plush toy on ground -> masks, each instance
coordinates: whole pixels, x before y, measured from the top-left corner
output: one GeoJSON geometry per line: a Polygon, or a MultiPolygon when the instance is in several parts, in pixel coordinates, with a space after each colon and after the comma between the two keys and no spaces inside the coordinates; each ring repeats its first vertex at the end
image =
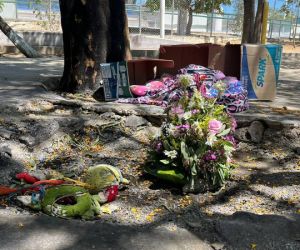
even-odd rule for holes
{"type": "Polygon", "coordinates": [[[91,219],[96,215],[100,213],[100,205],[96,198],[89,194],[88,191],[81,187],[69,185],[61,185],[63,186],[52,187],[47,189],[45,196],[41,202],[42,211],[49,215],[61,217],[80,217],[84,219],[91,219]]]}
{"type": "Polygon", "coordinates": [[[0,195],[5,195],[16,196],[16,199],[22,204],[35,210],[40,210],[49,215],[66,218],[78,217],[84,219],[91,219],[100,214],[100,205],[105,203],[114,201],[118,194],[119,183],[127,184],[130,182],[124,178],[118,168],[108,165],[103,164],[92,167],[88,169],[83,181],[70,179],[57,172],[52,176],[50,178],[56,177],[58,179],[44,180],[40,180],[34,176],[28,173],[21,173],[16,175],[16,179],[20,181],[18,188],[13,188],[5,186],[0,186],[0,195]]]}
{"type": "Polygon", "coordinates": [[[84,177],[83,178],[83,182],[87,184],[90,193],[95,194],[103,190],[104,188],[112,186],[122,184],[120,183],[127,184],[129,183],[129,181],[123,177],[121,171],[117,168],[110,165],[102,164],[95,166],[88,169],[84,177]]]}

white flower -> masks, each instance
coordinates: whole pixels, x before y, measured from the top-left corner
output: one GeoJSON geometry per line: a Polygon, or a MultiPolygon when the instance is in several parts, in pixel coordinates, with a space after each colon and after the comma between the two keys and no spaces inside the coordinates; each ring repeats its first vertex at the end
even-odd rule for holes
{"type": "Polygon", "coordinates": [[[183,116],[184,119],[187,120],[191,118],[192,114],[190,111],[189,112],[185,112],[183,116]]]}
{"type": "Polygon", "coordinates": [[[186,88],[193,84],[194,82],[193,77],[191,75],[185,74],[184,75],[180,75],[178,78],[179,84],[180,82],[181,87],[186,88]]]}
{"type": "Polygon", "coordinates": [[[167,157],[171,159],[175,159],[177,156],[177,151],[175,150],[169,151],[165,150],[164,153],[167,157]]]}
{"type": "Polygon", "coordinates": [[[207,139],[207,142],[205,144],[212,147],[215,142],[217,141],[217,137],[213,134],[210,134],[207,139]]]}

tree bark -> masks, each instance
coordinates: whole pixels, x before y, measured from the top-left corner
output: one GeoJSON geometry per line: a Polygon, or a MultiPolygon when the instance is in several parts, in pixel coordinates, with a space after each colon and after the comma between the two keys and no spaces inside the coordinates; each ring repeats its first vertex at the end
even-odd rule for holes
{"type": "Polygon", "coordinates": [[[36,50],[35,50],[28,44],[19,36],[18,36],[16,32],[14,32],[12,28],[7,24],[1,16],[0,17],[0,29],[9,39],[20,51],[22,53],[27,57],[30,58],[35,58],[40,57],[40,56],[36,50]]]}
{"type": "Polygon", "coordinates": [[[191,30],[193,22],[193,9],[191,8],[189,8],[189,12],[187,13],[189,13],[187,26],[186,29],[186,35],[191,35],[191,30]]]}
{"type": "Polygon", "coordinates": [[[129,40],[128,36],[125,6],[125,0],[101,0],[60,0],[61,17],[61,21],[63,33],[64,49],[64,72],[60,84],[61,91],[72,92],[94,90],[98,88],[101,80],[100,67],[100,63],[122,61],[130,57],[129,40]]]}
{"type": "Polygon", "coordinates": [[[258,0],[258,4],[256,14],[255,21],[253,29],[253,33],[252,38],[253,36],[253,40],[252,42],[256,44],[261,42],[261,36],[262,26],[263,16],[264,4],[264,0],[258,0]]]}
{"type": "Polygon", "coordinates": [[[125,44],[125,60],[127,61],[132,59],[132,55],[130,47],[130,37],[128,23],[128,18],[126,13],[125,20],[124,36],[125,44]]]}
{"type": "Polygon", "coordinates": [[[188,13],[186,9],[182,8],[180,8],[179,11],[178,19],[177,30],[177,34],[180,35],[184,36],[186,34],[187,20],[187,15],[188,13]]]}
{"type": "Polygon", "coordinates": [[[243,26],[242,43],[252,43],[254,22],[255,18],[255,0],[244,0],[244,19],[243,26]]]}

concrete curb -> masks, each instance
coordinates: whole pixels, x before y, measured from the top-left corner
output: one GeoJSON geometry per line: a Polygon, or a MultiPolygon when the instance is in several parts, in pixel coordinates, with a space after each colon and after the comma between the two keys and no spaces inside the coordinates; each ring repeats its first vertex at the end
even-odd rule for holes
{"type": "Polygon", "coordinates": [[[291,58],[296,59],[300,59],[300,53],[283,53],[282,55],[282,59],[290,59],[291,58]]]}

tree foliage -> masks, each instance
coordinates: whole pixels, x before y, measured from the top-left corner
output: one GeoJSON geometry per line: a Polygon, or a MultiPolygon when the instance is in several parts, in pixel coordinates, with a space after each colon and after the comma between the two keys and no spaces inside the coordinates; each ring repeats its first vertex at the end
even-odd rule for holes
{"type": "Polygon", "coordinates": [[[40,20],[40,24],[45,28],[49,30],[55,30],[60,26],[59,17],[57,13],[53,12],[52,7],[53,9],[53,3],[57,3],[52,0],[30,0],[28,3],[30,8],[33,9],[33,12],[38,19],[40,20]]]}
{"type": "Polygon", "coordinates": [[[234,18],[234,22],[230,25],[230,29],[234,32],[236,33],[240,33],[241,32],[243,27],[244,11],[244,5],[242,1],[238,0],[233,0],[232,3],[233,8],[236,10],[234,18]]]}
{"type": "Polygon", "coordinates": [[[292,14],[294,9],[298,9],[300,6],[300,0],[286,0],[282,6],[281,5],[280,11],[284,13],[286,15],[290,15],[292,14]]]}
{"type": "MultiPolygon", "coordinates": [[[[221,5],[223,4],[227,5],[231,3],[231,0],[207,0],[209,1],[199,0],[166,0],[166,8],[168,9],[172,8],[173,2],[174,1],[174,5],[175,9],[179,10],[178,17],[178,33],[181,35],[190,35],[193,21],[193,13],[212,13],[210,12],[222,13],[223,11],[221,5]],[[186,26],[185,31],[181,28],[184,24],[186,26]],[[188,16],[188,21],[186,20],[188,16]]],[[[145,5],[152,11],[158,11],[160,8],[160,1],[156,0],[147,0],[145,5]]]]}
{"type": "MultiPolygon", "coordinates": [[[[231,2],[231,0],[210,0],[206,1],[200,0],[174,0],[174,5],[175,9],[183,9],[188,10],[193,9],[191,10],[195,13],[209,13],[213,11],[213,10],[218,13],[222,13],[223,12],[221,6],[222,4],[229,5],[231,2]]],[[[160,8],[160,1],[156,0],[147,0],[146,3],[146,7],[153,11],[158,11],[160,8]]],[[[170,9],[171,7],[172,9],[172,4],[173,0],[166,0],[166,8],[170,9]]]]}

